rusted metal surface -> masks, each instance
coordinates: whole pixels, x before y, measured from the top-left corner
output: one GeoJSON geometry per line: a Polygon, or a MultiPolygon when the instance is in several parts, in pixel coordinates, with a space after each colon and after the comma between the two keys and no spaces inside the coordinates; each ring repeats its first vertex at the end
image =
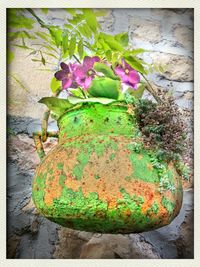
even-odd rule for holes
{"type": "Polygon", "coordinates": [[[106,106],[99,104],[89,104],[78,110],[72,111],[64,115],[59,121],[59,144],[45,157],[37,168],[33,184],[33,198],[36,206],[41,213],[51,220],[64,226],[80,230],[109,233],[118,233],[141,232],[160,227],[170,223],[179,212],[182,202],[182,186],[180,178],[172,164],[161,163],[157,164],[153,154],[143,148],[139,150],[135,149],[140,142],[139,133],[134,116],[124,107],[110,105],[106,106]]]}

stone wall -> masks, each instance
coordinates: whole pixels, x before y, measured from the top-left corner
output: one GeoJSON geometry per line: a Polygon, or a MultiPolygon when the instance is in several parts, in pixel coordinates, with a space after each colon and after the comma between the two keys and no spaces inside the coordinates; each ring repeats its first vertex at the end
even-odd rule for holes
{"type": "MultiPolygon", "coordinates": [[[[161,258],[167,259],[172,258],[193,258],[193,195],[192,182],[184,184],[185,188],[182,209],[177,218],[169,225],[154,231],[139,234],[121,235],[105,235],[76,231],[61,227],[39,216],[31,200],[31,183],[35,168],[39,162],[35,150],[31,133],[40,129],[40,121],[44,107],[36,102],[41,98],[50,94],[49,83],[53,73],[40,71],[41,66],[30,60],[24,50],[16,49],[15,59],[9,68],[9,73],[16,73],[25,86],[26,90],[12,79],[8,80],[8,185],[8,233],[7,258],[30,258],[34,259],[45,258],[134,258],[150,258],[154,259],[161,258]]],[[[167,71],[163,74],[154,74],[148,77],[155,87],[161,87],[167,90],[172,89],[177,103],[184,113],[189,126],[190,148],[185,156],[186,162],[192,166],[193,93],[193,9],[114,9],[108,11],[108,15],[101,22],[104,31],[111,33],[118,33],[124,31],[128,31],[130,38],[130,43],[133,48],[143,48],[151,51],[143,55],[147,62],[160,62],[168,65],[167,71]]],[[[48,15],[40,14],[43,18],[54,24],[62,24],[64,20],[64,12],[60,10],[50,10],[48,15]]],[[[55,140],[51,139],[44,145],[47,151],[55,145],[55,140]]],[[[50,122],[50,129],[56,127],[54,122],[50,122]]]]}

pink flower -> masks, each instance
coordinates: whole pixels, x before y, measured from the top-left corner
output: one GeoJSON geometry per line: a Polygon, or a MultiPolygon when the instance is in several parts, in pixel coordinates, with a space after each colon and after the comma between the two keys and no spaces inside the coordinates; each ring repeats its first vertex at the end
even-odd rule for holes
{"type": "Polygon", "coordinates": [[[88,89],[91,84],[92,81],[95,75],[95,72],[93,68],[95,62],[99,62],[100,60],[100,58],[96,56],[94,57],[92,57],[86,56],[83,61],[83,63],[82,65],[78,65],[75,69],[73,73],[74,73],[75,80],[77,84],[85,89],[88,89]]]}
{"type": "Polygon", "coordinates": [[[77,87],[75,83],[74,82],[73,75],[73,71],[76,69],[77,65],[76,63],[72,64],[71,63],[68,65],[63,62],[62,61],[60,65],[62,70],[59,70],[59,71],[55,73],[55,78],[58,80],[62,81],[62,88],[64,89],[68,89],[69,87],[74,88],[76,88],[77,87]]]}
{"type": "Polygon", "coordinates": [[[121,78],[122,82],[129,86],[130,86],[135,89],[137,89],[137,85],[140,81],[140,77],[137,71],[132,68],[128,63],[127,64],[123,58],[122,61],[122,65],[117,66],[114,71],[115,71],[116,75],[117,75],[121,78]]]}

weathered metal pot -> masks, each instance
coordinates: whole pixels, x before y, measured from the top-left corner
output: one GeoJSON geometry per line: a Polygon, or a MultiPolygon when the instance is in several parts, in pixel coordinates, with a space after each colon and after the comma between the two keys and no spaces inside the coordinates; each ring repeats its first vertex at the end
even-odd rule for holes
{"type": "Polygon", "coordinates": [[[182,187],[181,180],[172,164],[167,165],[163,162],[165,179],[164,182],[152,156],[144,149],[136,150],[139,131],[134,116],[126,105],[104,105],[96,103],[90,104],[84,104],[81,108],[69,111],[58,120],[59,132],[59,143],[54,149],[50,151],[37,168],[33,183],[33,200],[38,210],[47,218],[63,226],[80,230],[109,233],[118,233],[141,232],[157,228],[169,224],[179,212],[182,202],[182,187]]]}

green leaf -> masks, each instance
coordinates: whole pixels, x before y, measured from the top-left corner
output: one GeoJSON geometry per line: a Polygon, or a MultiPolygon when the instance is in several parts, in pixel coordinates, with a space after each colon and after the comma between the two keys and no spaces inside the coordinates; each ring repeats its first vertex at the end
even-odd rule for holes
{"type": "Polygon", "coordinates": [[[107,50],[109,51],[105,51],[107,52],[105,53],[108,61],[112,61],[112,51],[111,50],[107,50]]]}
{"type": "MultiPolygon", "coordinates": [[[[43,51],[43,54],[45,54],[55,58],[58,59],[58,57],[51,53],[48,53],[43,51]]],[[[34,50],[33,52],[35,52],[34,50]]]]}
{"type": "Polygon", "coordinates": [[[145,85],[143,84],[139,84],[137,90],[130,88],[127,90],[125,91],[127,92],[131,95],[138,99],[142,98],[145,88],[145,85]]]}
{"type": "Polygon", "coordinates": [[[69,53],[70,59],[74,54],[76,46],[76,37],[73,35],[70,40],[69,47],[69,53]]]}
{"type": "Polygon", "coordinates": [[[78,31],[84,36],[87,38],[91,38],[92,34],[92,32],[90,28],[89,28],[87,24],[83,24],[78,27],[78,31]]]}
{"type": "Polygon", "coordinates": [[[41,59],[42,64],[45,66],[46,62],[45,58],[42,56],[41,59]]]}
{"type": "Polygon", "coordinates": [[[41,99],[37,102],[45,104],[48,108],[58,116],[61,116],[65,111],[73,106],[67,99],[62,99],[55,97],[45,97],[41,99]]]}
{"type": "Polygon", "coordinates": [[[79,57],[82,61],[84,51],[83,50],[83,43],[81,39],[78,44],[78,49],[79,57]]]}
{"type": "Polygon", "coordinates": [[[88,102],[88,103],[90,102],[97,103],[106,104],[104,105],[117,101],[114,99],[107,98],[103,98],[97,97],[99,98],[93,98],[81,99],[76,97],[70,96],[69,95],[68,99],[70,103],[75,105],[75,104],[88,102]]]}
{"type": "Polygon", "coordinates": [[[41,8],[42,12],[45,14],[49,13],[48,12],[48,8],[41,8]]]}
{"type": "Polygon", "coordinates": [[[35,21],[22,15],[18,15],[18,14],[13,15],[9,14],[8,17],[8,28],[19,28],[22,29],[20,28],[32,29],[33,27],[33,23],[34,25],[35,21]]]}
{"type": "Polygon", "coordinates": [[[96,33],[98,24],[97,21],[95,14],[92,9],[89,9],[87,8],[82,10],[84,15],[85,15],[85,18],[88,25],[93,32],[96,33]]]}
{"type": "Polygon", "coordinates": [[[40,32],[35,32],[35,36],[36,35],[42,39],[48,42],[49,42],[49,35],[43,32],[39,31],[40,32]]]}
{"type": "Polygon", "coordinates": [[[65,8],[65,9],[67,12],[68,13],[72,15],[72,16],[76,15],[76,9],[72,8],[74,9],[70,8],[65,8]]]}
{"type": "Polygon", "coordinates": [[[99,38],[97,43],[94,45],[99,47],[99,43],[100,45],[100,46],[104,51],[108,51],[112,50],[108,44],[103,40],[105,39],[99,38]]]}
{"type": "Polygon", "coordinates": [[[50,84],[51,91],[54,93],[60,90],[61,86],[61,82],[59,81],[54,77],[53,77],[50,84]]]}
{"type": "Polygon", "coordinates": [[[124,57],[126,62],[134,69],[139,72],[143,74],[147,74],[147,73],[142,64],[135,58],[129,55],[130,56],[126,56],[126,54],[124,57]]]}
{"type": "Polygon", "coordinates": [[[62,39],[62,31],[63,30],[59,29],[55,31],[55,37],[54,35],[55,39],[55,42],[57,47],[59,47],[61,45],[62,39]]]}
{"type": "Polygon", "coordinates": [[[13,45],[14,46],[22,49],[31,50],[35,50],[25,45],[13,45]]]}
{"type": "Polygon", "coordinates": [[[108,13],[109,12],[105,9],[97,9],[99,10],[95,11],[95,16],[98,17],[103,17],[107,15],[108,13]]]}
{"type": "Polygon", "coordinates": [[[80,98],[84,98],[82,91],[79,87],[78,89],[68,89],[68,90],[72,95],[73,93],[73,96],[80,98]]]}
{"type": "Polygon", "coordinates": [[[139,54],[146,52],[150,52],[150,50],[147,50],[140,48],[132,50],[131,51],[130,49],[129,54],[133,56],[139,54]]]}
{"type": "Polygon", "coordinates": [[[63,53],[65,54],[68,48],[68,32],[64,32],[62,38],[62,43],[63,53]]]}
{"type": "Polygon", "coordinates": [[[13,60],[14,58],[14,53],[10,50],[8,50],[7,53],[7,61],[9,65],[13,60]]]}
{"type": "Polygon", "coordinates": [[[109,35],[104,33],[100,33],[100,38],[103,38],[104,40],[112,50],[116,51],[123,52],[123,50],[124,50],[122,45],[116,40],[115,39],[112,35],[109,35]]]}
{"type": "Polygon", "coordinates": [[[115,80],[119,80],[119,77],[115,75],[112,69],[108,66],[102,63],[96,62],[94,65],[94,69],[98,72],[104,73],[103,74],[107,77],[115,80]]]}
{"type": "Polygon", "coordinates": [[[118,34],[113,37],[124,47],[127,47],[129,42],[128,32],[127,34],[127,32],[123,32],[123,33],[118,34]]]}
{"type": "Polygon", "coordinates": [[[92,82],[92,83],[88,91],[89,94],[95,97],[102,97],[114,99],[118,99],[119,94],[120,90],[120,81],[102,77],[96,77],[92,82]]]}

